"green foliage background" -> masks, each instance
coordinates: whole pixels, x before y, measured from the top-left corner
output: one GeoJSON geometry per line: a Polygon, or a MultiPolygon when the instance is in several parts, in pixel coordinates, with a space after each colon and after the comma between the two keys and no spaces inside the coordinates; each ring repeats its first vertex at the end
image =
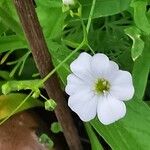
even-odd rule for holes
{"type": "MultiPolygon", "coordinates": [[[[120,68],[130,71],[133,76],[135,90],[135,94],[133,100],[127,102],[127,115],[122,119],[113,124],[106,126],[102,125],[97,118],[84,125],[90,138],[92,150],[99,150],[103,149],[101,142],[99,137],[103,138],[113,150],[150,150],[150,110],[149,106],[150,94],[150,82],[148,77],[150,68],[150,9],[149,0],[79,0],[75,6],[68,7],[63,5],[61,0],[36,0],[36,11],[43,30],[46,41],[53,58],[53,62],[62,84],[62,90],[66,84],[66,78],[70,71],[69,65],[71,61],[75,59],[82,50],[92,54],[93,50],[95,53],[99,52],[104,53],[119,64],[120,68]],[[85,28],[91,18],[92,20],[88,32],[86,33],[85,28]],[[93,6],[93,11],[90,10],[93,6]],[[90,11],[93,14],[90,16],[90,11]]],[[[32,57],[30,53],[30,49],[25,38],[16,12],[12,0],[0,0],[0,40],[1,68],[0,75],[1,79],[0,84],[4,86],[7,81],[9,84],[10,92],[18,90],[25,90],[24,86],[17,88],[22,83],[26,85],[33,82],[35,83],[34,79],[39,79],[39,77],[33,77],[33,74],[38,73],[32,57]],[[13,86],[11,83],[13,79],[13,86]]],[[[0,120],[7,116],[9,117],[18,105],[24,101],[24,95],[18,93],[4,96],[0,96],[0,120]]],[[[21,106],[22,110],[41,105],[40,101],[31,98],[29,103],[25,103],[21,106]]],[[[35,92],[39,87],[29,85],[27,88],[35,92]]],[[[7,92],[3,87],[3,93],[7,92]]],[[[14,113],[19,112],[18,108],[14,113]]]]}

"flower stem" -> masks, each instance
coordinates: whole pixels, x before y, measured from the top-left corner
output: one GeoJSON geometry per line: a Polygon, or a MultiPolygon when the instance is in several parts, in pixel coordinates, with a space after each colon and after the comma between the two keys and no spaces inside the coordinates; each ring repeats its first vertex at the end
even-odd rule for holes
{"type": "Polygon", "coordinates": [[[86,30],[87,30],[87,34],[88,34],[90,27],[92,19],[92,17],[93,15],[96,2],[96,0],[93,0],[92,5],[89,16],[87,25],[86,30]]]}
{"type": "Polygon", "coordinates": [[[83,39],[83,43],[82,41],[81,44],[71,53],[59,64],[45,77],[43,78],[41,82],[43,82],[40,84],[42,84],[50,78],[62,65],[70,58],[79,50],[85,45],[85,41],[83,39]]]}

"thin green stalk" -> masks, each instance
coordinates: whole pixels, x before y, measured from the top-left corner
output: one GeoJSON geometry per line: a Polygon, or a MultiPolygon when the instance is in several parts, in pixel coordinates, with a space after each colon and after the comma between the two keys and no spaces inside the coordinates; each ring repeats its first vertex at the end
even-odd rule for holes
{"type": "Polygon", "coordinates": [[[90,49],[94,56],[95,52],[94,51],[88,43],[87,45],[89,49],[90,49]]]}
{"type": "Polygon", "coordinates": [[[2,58],[0,62],[1,65],[6,61],[9,56],[14,50],[11,50],[7,52],[2,58]]]}
{"type": "Polygon", "coordinates": [[[83,37],[84,35],[83,40],[79,46],[71,53],[69,53],[71,54],[67,56],[69,57],[67,57],[57,66],[44,78],[42,80],[42,84],[48,79],[50,78],[52,74],[56,71],[70,58],[79,50],[85,45],[88,45],[87,35],[89,30],[92,18],[94,11],[96,0],[93,0],[92,6],[90,12],[87,25],[86,29],[84,23],[82,19],[81,20],[80,18],[83,29],[83,37]]]}
{"type": "Polygon", "coordinates": [[[92,6],[90,12],[88,19],[88,22],[86,28],[84,23],[82,19],[83,18],[80,18],[83,29],[83,32],[85,41],[85,45],[90,49],[93,54],[95,54],[94,50],[91,48],[88,42],[88,34],[90,27],[92,18],[94,11],[96,0],[93,0],[92,6]]]}
{"type": "Polygon", "coordinates": [[[90,27],[92,19],[92,17],[93,15],[96,2],[96,0],[93,0],[92,5],[89,16],[87,25],[86,30],[87,30],[87,34],[88,34],[90,27]]]}
{"type": "Polygon", "coordinates": [[[83,39],[83,43],[82,41],[81,44],[71,53],[58,65],[44,78],[43,78],[41,82],[42,82],[42,84],[49,79],[52,75],[53,73],[54,75],[55,71],[57,71],[66,61],[70,58],[79,50],[85,45],[85,41],[83,39]]]}
{"type": "Polygon", "coordinates": [[[83,41],[84,39],[86,46],[88,43],[87,32],[86,27],[81,17],[80,19],[83,30],[83,41]]]}
{"type": "Polygon", "coordinates": [[[48,101],[48,97],[47,99],[44,95],[40,94],[40,95],[44,100],[48,101]]]}
{"type": "Polygon", "coordinates": [[[18,75],[20,76],[24,68],[25,63],[27,59],[31,52],[32,51],[28,51],[22,58],[23,58],[22,61],[22,62],[18,75]]]}

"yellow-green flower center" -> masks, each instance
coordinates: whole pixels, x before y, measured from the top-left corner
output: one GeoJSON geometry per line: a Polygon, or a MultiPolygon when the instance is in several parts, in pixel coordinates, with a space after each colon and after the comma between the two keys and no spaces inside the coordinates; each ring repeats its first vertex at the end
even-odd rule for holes
{"type": "Polygon", "coordinates": [[[110,85],[108,81],[104,79],[99,79],[95,82],[94,91],[99,94],[103,93],[107,91],[109,91],[110,87],[110,85]]]}

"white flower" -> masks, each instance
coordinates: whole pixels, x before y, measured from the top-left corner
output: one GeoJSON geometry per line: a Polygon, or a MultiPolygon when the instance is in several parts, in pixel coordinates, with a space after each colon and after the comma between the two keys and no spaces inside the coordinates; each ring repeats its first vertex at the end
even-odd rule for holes
{"type": "Polygon", "coordinates": [[[74,0],[62,0],[63,2],[63,4],[68,5],[74,5],[74,0]]]}
{"type": "Polygon", "coordinates": [[[97,115],[99,120],[106,125],[110,124],[120,119],[125,116],[126,112],[126,107],[123,101],[129,100],[133,97],[134,91],[131,74],[129,72],[120,70],[118,66],[115,62],[109,60],[107,56],[103,54],[99,53],[92,56],[84,52],[79,55],[79,57],[71,63],[70,68],[73,73],[68,76],[67,79],[66,93],[70,95],[68,102],[69,107],[75,112],[77,113],[81,120],[85,121],[89,121],[93,119],[97,115]]]}

